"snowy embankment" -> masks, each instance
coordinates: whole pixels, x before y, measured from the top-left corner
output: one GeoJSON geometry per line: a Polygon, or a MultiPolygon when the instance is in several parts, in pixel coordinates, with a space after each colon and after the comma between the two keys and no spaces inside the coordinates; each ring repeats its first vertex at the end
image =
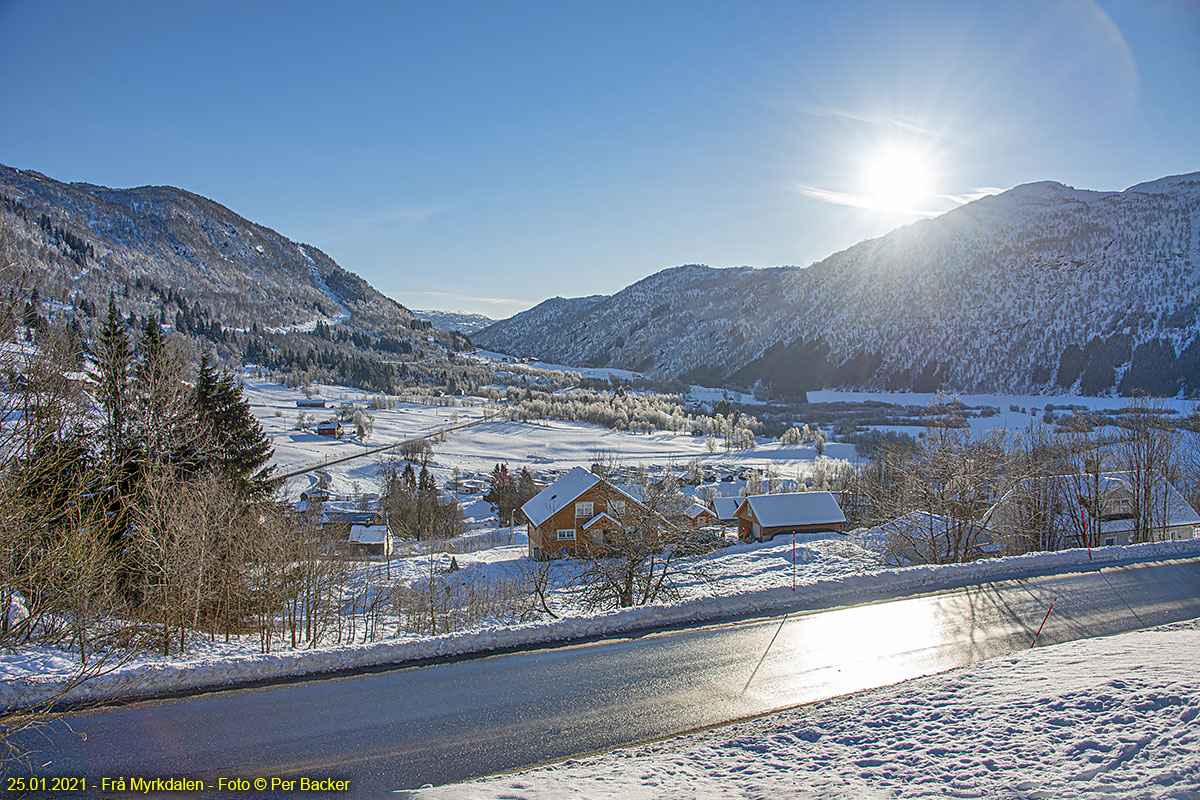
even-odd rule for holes
{"type": "MultiPolygon", "coordinates": [[[[89,682],[71,693],[71,699],[84,700],[132,694],[138,695],[225,685],[511,648],[589,637],[613,635],[636,630],[789,610],[836,607],[993,581],[1076,571],[1100,566],[1199,557],[1200,539],[1181,541],[1095,549],[1090,552],[1077,550],[1033,554],[961,564],[882,569],[809,582],[794,589],[785,586],[687,599],[673,603],[570,616],[558,620],[477,629],[440,636],[416,637],[323,649],[269,653],[214,651],[209,655],[192,656],[185,661],[138,661],[89,682]]],[[[57,692],[73,668],[67,660],[16,654],[0,662],[0,706],[28,705],[57,692]]]]}
{"type": "Polygon", "coordinates": [[[707,731],[523,772],[409,793],[410,797],[444,800],[475,798],[706,798],[798,797],[1193,798],[1200,794],[1200,619],[1150,630],[1071,642],[998,657],[946,673],[707,731]]]}

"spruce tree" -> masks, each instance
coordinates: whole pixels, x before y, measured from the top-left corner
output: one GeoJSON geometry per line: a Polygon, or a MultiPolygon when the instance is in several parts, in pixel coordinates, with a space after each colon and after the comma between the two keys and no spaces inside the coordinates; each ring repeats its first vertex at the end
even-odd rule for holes
{"type": "Polygon", "coordinates": [[[130,345],[123,322],[111,297],[107,317],[100,331],[98,344],[95,352],[96,370],[95,376],[96,396],[104,415],[104,428],[106,455],[110,461],[118,459],[126,443],[130,400],[130,380],[131,354],[130,345]]]}
{"type": "Polygon", "coordinates": [[[227,372],[216,373],[206,355],[201,358],[194,391],[195,408],[201,427],[209,439],[207,451],[209,465],[229,478],[239,496],[249,500],[263,499],[273,492],[278,482],[271,477],[275,467],[266,467],[274,451],[260,424],[254,419],[240,387],[227,372]]]}

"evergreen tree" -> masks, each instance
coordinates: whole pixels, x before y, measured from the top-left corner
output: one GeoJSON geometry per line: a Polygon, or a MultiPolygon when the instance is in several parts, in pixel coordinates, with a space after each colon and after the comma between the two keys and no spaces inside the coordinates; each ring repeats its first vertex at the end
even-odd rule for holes
{"type": "Polygon", "coordinates": [[[533,477],[527,467],[522,467],[518,477],[517,487],[516,492],[515,507],[519,509],[537,494],[540,490],[533,477]]]}
{"type": "Polygon", "coordinates": [[[227,372],[217,373],[207,356],[202,355],[193,393],[196,412],[201,428],[208,438],[207,462],[230,480],[239,496],[249,500],[263,499],[274,491],[277,481],[271,478],[274,468],[266,466],[274,451],[260,424],[254,419],[240,387],[227,372]]]}
{"type": "Polygon", "coordinates": [[[517,506],[517,486],[508,470],[507,464],[496,464],[491,474],[489,491],[485,494],[483,499],[495,506],[498,516],[502,522],[511,519],[514,510],[517,506]]]}
{"type": "Polygon", "coordinates": [[[110,297],[107,318],[100,331],[95,357],[97,371],[95,375],[96,396],[104,415],[104,429],[106,456],[111,461],[117,460],[126,444],[130,401],[130,387],[129,376],[131,364],[130,344],[114,301],[110,297]]]}
{"type": "Polygon", "coordinates": [[[131,394],[131,405],[134,415],[133,436],[137,440],[148,471],[168,462],[183,470],[181,474],[194,475],[196,470],[195,411],[189,391],[183,381],[183,366],[168,353],[160,324],[148,317],[143,326],[137,348],[138,357],[131,394]]]}

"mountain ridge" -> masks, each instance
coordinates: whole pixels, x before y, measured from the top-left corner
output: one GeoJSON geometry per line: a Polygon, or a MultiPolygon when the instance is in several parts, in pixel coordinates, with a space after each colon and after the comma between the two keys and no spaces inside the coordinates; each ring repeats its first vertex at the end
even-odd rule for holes
{"type": "Polygon", "coordinates": [[[1051,180],[1024,184],[856,244],[808,267],[745,268],[672,267],[587,304],[559,298],[491,326],[472,337],[481,347],[555,362],[634,369],[662,379],[759,388],[784,395],[825,387],[922,391],[1131,393],[1138,390],[1171,395],[1200,393],[1200,330],[1196,298],[1200,296],[1200,172],[1143,182],[1120,192],[1081,190],[1051,180]]]}

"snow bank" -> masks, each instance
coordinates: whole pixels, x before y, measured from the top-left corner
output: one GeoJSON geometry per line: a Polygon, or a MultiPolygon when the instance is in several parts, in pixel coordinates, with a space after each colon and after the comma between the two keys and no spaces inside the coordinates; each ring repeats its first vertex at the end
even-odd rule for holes
{"type": "Polygon", "coordinates": [[[537,800],[541,798],[680,798],[825,797],[1180,798],[1200,796],[1200,621],[1157,629],[1077,641],[999,657],[947,673],[678,738],[474,782],[407,793],[411,797],[445,800],[491,797],[537,800]]]}
{"type": "MultiPolygon", "coordinates": [[[[553,621],[465,631],[436,637],[413,637],[327,649],[270,653],[213,651],[212,656],[162,663],[140,661],[89,682],[70,693],[71,700],[89,700],[124,694],[146,694],[241,683],[524,646],[589,637],[613,635],[635,630],[787,610],[834,607],[997,580],[1070,572],[1074,569],[1194,557],[1200,556],[1200,539],[1092,549],[1090,561],[1084,549],[1034,554],[950,565],[926,565],[839,576],[800,585],[794,592],[789,586],[683,600],[675,603],[577,615],[553,621]]],[[[8,678],[0,682],[0,705],[25,705],[49,696],[61,688],[71,671],[62,657],[29,658],[5,665],[8,678]]]]}

